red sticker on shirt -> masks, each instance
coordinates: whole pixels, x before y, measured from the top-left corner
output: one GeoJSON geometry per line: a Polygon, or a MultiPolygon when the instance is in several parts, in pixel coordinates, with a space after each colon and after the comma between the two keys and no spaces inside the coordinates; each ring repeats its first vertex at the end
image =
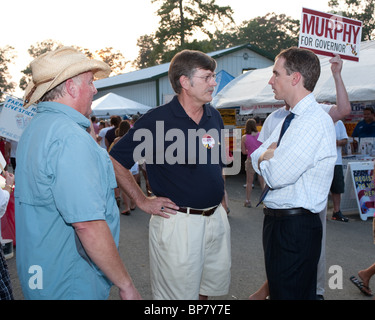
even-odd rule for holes
{"type": "Polygon", "coordinates": [[[213,137],[207,134],[205,134],[202,138],[202,144],[208,149],[210,149],[214,147],[215,143],[215,141],[213,137]]]}

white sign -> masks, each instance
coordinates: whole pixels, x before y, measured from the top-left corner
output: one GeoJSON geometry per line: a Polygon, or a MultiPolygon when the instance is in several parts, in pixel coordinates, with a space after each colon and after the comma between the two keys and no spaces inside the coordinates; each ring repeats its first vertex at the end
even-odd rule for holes
{"type": "Polygon", "coordinates": [[[309,49],[318,54],[329,56],[333,56],[339,54],[341,58],[358,62],[359,60],[360,47],[362,31],[362,22],[344,17],[304,8],[302,8],[302,12],[300,28],[299,47],[309,49]]]}
{"type": "Polygon", "coordinates": [[[24,130],[36,113],[37,109],[36,106],[32,105],[27,109],[23,108],[23,101],[19,99],[8,96],[5,101],[3,107],[2,111],[0,115],[0,136],[10,139],[18,142],[24,130]]]}

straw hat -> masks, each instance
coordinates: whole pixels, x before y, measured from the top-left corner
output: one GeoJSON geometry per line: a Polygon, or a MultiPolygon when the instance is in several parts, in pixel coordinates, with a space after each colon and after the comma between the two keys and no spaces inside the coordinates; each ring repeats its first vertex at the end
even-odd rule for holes
{"type": "Polygon", "coordinates": [[[92,71],[96,78],[103,78],[108,76],[111,71],[109,66],[105,63],[101,61],[87,58],[85,54],[71,47],[62,47],[62,48],[52,51],[46,53],[33,60],[30,64],[32,71],[32,79],[25,91],[24,100],[24,109],[41,99],[45,93],[57,86],[66,80],[85,72],[92,71]]]}

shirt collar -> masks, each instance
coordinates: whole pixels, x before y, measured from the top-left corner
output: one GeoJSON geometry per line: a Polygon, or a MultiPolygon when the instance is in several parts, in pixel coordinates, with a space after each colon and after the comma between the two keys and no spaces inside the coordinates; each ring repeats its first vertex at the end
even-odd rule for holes
{"type": "Polygon", "coordinates": [[[59,103],[57,102],[47,101],[45,102],[40,102],[37,106],[37,112],[40,113],[47,112],[56,113],[60,113],[64,114],[70,118],[79,125],[85,129],[89,127],[90,127],[90,120],[83,115],[82,114],[71,107],[64,104],[59,103]]]}
{"type": "MultiPolygon", "coordinates": [[[[172,111],[176,117],[184,117],[189,118],[189,117],[180,103],[176,94],[171,102],[171,107],[172,111]]],[[[204,106],[203,104],[204,115],[207,117],[211,117],[212,115],[210,108],[206,107],[210,104],[205,104],[204,106]]]]}
{"type": "Polygon", "coordinates": [[[317,103],[313,94],[314,93],[310,93],[301,100],[295,105],[295,107],[290,110],[291,112],[297,115],[302,115],[313,103],[317,103]]]}

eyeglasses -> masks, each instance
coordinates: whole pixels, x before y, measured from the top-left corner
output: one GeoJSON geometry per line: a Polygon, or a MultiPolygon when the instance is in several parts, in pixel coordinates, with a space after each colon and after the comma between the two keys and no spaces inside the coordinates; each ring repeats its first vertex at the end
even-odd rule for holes
{"type": "Polygon", "coordinates": [[[206,76],[192,76],[195,77],[200,78],[205,80],[206,84],[207,83],[213,79],[214,81],[216,78],[216,73],[214,73],[214,74],[206,76]]]}

